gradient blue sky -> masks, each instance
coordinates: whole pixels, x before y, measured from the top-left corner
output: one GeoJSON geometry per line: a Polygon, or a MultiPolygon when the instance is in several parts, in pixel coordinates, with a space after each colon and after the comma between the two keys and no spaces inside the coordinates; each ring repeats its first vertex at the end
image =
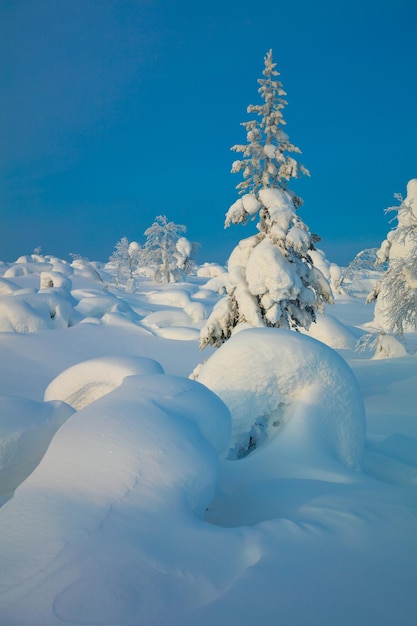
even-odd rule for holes
{"type": "Polygon", "coordinates": [[[246,105],[259,102],[257,90],[266,52],[271,48],[289,101],[284,113],[290,140],[302,150],[301,161],[312,175],[290,185],[305,200],[299,212],[312,231],[323,237],[320,245],[330,260],[344,264],[362,248],[378,245],[390,227],[384,208],[394,203],[393,193],[405,193],[406,182],[417,175],[417,5],[415,0],[288,1],[86,0],[0,0],[0,212],[0,259],[10,261],[40,245],[44,253],[66,258],[72,252],[105,261],[122,235],[143,242],[143,231],[162,213],[174,222],[187,225],[187,237],[201,243],[199,261],[225,261],[236,241],[250,234],[250,227],[236,226],[223,230],[224,214],[235,198],[240,175],[230,173],[233,144],[246,141],[241,122],[247,120],[246,105]]]}

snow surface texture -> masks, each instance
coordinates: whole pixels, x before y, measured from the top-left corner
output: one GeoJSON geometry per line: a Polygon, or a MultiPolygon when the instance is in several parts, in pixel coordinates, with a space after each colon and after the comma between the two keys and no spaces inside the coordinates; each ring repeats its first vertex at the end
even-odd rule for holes
{"type": "MultiPolygon", "coordinates": [[[[360,354],[345,346],[338,349],[356,375],[365,401],[368,429],[361,471],[349,467],[349,450],[359,457],[364,443],[360,431],[361,400],[351,372],[336,353],[308,337],[270,329],[282,337],[283,353],[274,349],[267,374],[273,385],[264,390],[256,371],[266,372],[266,361],[230,362],[226,377],[260,391],[251,401],[266,414],[272,400],[280,403],[269,430],[255,429],[257,447],[239,460],[230,460],[231,416],[225,404],[204,385],[187,379],[201,359],[196,334],[219,295],[209,288],[211,280],[221,283],[221,269],[210,266],[180,285],[161,286],[140,277],[135,294],[114,287],[114,277],[103,264],[75,260],[72,266],[51,256],[28,255],[13,263],[0,263],[0,293],[14,309],[15,295],[41,300],[45,295],[63,298],[78,315],[74,325],[54,324],[48,307],[42,309],[43,330],[35,330],[36,309],[26,308],[23,328],[32,332],[0,331],[1,452],[6,504],[0,509],[0,624],[6,626],[210,626],[214,624],[280,626],[415,626],[417,562],[417,424],[415,408],[417,361],[410,353],[396,359],[372,359],[369,351],[360,354]],[[300,371],[287,349],[297,340],[300,371]],[[320,430],[332,412],[330,432],[320,430]],[[51,272],[61,272],[73,285],[61,280],[51,272]]],[[[335,331],[360,338],[373,316],[373,307],[364,305],[366,276],[358,276],[355,288],[361,299],[339,294],[330,313],[337,322],[321,325],[321,340],[334,344],[335,331]]],[[[211,358],[227,361],[226,344],[219,352],[206,348],[210,359],[201,369],[209,368],[211,358]]],[[[233,348],[256,331],[241,331],[228,342],[233,348]]],[[[417,346],[417,334],[409,333],[406,342],[417,346]]]]}
{"type": "Polygon", "coordinates": [[[362,396],[355,378],[344,360],[335,352],[317,341],[283,329],[251,329],[238,332],[211,356],[198,373],[198,380],[217,394],[227,404],[232,416],[232,438],[230,446],[230,458],[237,458],[266,441],[282,459],[290,463],[303,463],[306,457],[311,461],[316,451],[320,457],[329,455],[356,469],[360,468],[364,449],[365,435],[365,416],[362,396]]]}

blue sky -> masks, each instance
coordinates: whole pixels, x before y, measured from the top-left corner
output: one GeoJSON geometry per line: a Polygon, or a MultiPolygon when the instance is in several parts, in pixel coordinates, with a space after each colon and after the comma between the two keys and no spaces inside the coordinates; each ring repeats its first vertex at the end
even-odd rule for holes
{"type": "Polygon", "coordinates": [[[67,258],[71,252],[106,261],[118,238],[143,241],[143,232],[160,213],[187,227],[187,237],[200,243],[199,261],[225,261],[237,240],[250,235],[250,227],[236,226],[223,230],[224,214],[237,195],[235,187],[242,178],[229,172],[235,156],[230,146],[246,141],[241,122],[247,120],[246,106],[259,102],[257,90],[266,52],[271,48],[289,101],[284,113],[290,140],[302,150],[301,161],[312,175],[290,185],[305,201],[299,215],[323,239],[320,245],[330,260],[344,264],[362,248],[378,245],[390,227],[384,208],[394,203],[393,193],[404,193],[408,179],[417,177],[417,39],[416,35],[417,7],[415,0],[285,1],[212,0],[208,2],[149,0],[1,0],[0,5],[0,94],[2,113],[0,120],[0,259],[10,261],[40,245],[43,252],[67,258]]]}

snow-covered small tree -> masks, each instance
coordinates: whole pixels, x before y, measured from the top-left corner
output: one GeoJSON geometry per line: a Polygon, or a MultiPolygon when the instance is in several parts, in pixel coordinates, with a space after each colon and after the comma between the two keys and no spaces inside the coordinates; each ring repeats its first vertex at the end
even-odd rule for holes
{"type": "Polygon", "coordinates": [[[76,253],[69,253],[73,260],[74,261],[70,264],[74,267],[87,273],[95,280],[101,283],[102,287],[106,290],[109,288],[99,271],[99,263],[90,261],[88,258],[76,253]]]}
{"type": "Polygon", "coordinates": [[[401,205],[394,207],[390,207],[387,211],[396,211],[397,226],[389,232],[378,251],[376,265],[388,262],[388,268],[376,285],[374,289],[368,297],[367,302],[375,301],[374,325],[385,333],[402,337],[405,331],[417,331],[417,179],[411,179],[407,185],[407,195],[404,200],[400,194],[395,195],[401,205]]]}
{"type": "Polygon", "coordinates": [[[140,245],[136,241],[129,242],[127,237],[122,237],[116,244],[113,252],[109,259],[110,263],[112,263],[115,269],[116,277],[116,287],[132,279],[140,261],[141,251],[140,245]]]}
{"type": "Polygon", "coordinates": [[[181,272],[178,266],[179,254],[177,246],[178,242],[186,231],[186,227],[168,221],[166,216],[162,215],[156,217],[155,221],[145,232],[146,240],[142,249],[141,258],[142,263],[152,268],[154,275],[154,279],[159,282],[174,282],[181,276],[181,272]]]}
{"type": "Polygon", "coordinates": [[[286,103],[283,97],[285,93],[278,77],[270,50],[265,58],[264,78],[259,79],[259,91],[264,104],[248,106],[248,112],[257,114],[257,118],[243,124],[247,134],[247,145],[234,145],[234,151],[243,153],[243,159],[233,162],[232,173],[243,172],[244,180],[237,185],[241,197],[231,206],[226,214],[225,228],[232,224],[246,223],[250,219],[258,219],[257,234],[241,241],[231,254],[228,263],[227,295],[216,305],[201,332],[200,339],[201,349],[209,344],[220,346],[231,334],[234,327],[241,323],[256,326],[282,327],[296,329],[302,327],[307,329],[316,318],[316,311],[323,310],[324,304],[332,302],[332,294],[327,280],[314,264],[310,254],[319,238],[312,234],[296,213],[303,201],[287,187],[289,180],[309,172],[291,154],[301,152],[289,140],[282,128],[285,124],[282,111],[286,103]]]}
{"type": "Polygon", "coordinates": [[[183,236],[178,239],[176,244],[177,254],[177,264],[178,268],[188,275],[192,273],[194,269],[195,265],[195,255],[197,251],[197,243],[189,241],[186,237],[183,236]]]}

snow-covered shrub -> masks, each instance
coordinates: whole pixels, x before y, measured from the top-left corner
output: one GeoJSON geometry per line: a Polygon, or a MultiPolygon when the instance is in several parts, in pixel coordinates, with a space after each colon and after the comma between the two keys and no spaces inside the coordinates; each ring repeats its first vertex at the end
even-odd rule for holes
{"type": "Polygon", "coordinates": [[[296,329],[303,327],[307,329],[316,317],[316,311],[324,311],[324,303],[333,301],[329,283],[315,264],[310,254],[319,238],[311,233],[306,225],[297,214],[297,209],[302,203],[301,199],[288,189],[288,180],[309,172],[290,155],[301,152],[289,140],[282,128],[285,123],[281,112],[286,103],[282,97],[285,93],[280,82],[274,79],[278,75],[270,50],[265,59],[264,78],[259,80],[259,92],[264,101],[262,105],[249,105],[248,112],[257,114],[259,118],[243,124],[247,133],[247,145],[236,145],[232,149],[243,154],[243,159],[234,162],[232,172],[243,172],[244,180],[236,186],[242,196],[227,211],[225,225],[244,223],[249,219],[258,219],[258,234],[241,241],[232,253],[228,262],[229,281],[224,283],[228,294],[214,309],[201,332],[200,342],[201,348],[211,344],[218,347],[231,336],[233,328],[241,322],[256,327],[268,326],[296,329]]]}
{"type": "Polygon", "coordinates": [[[346,362],[334,351],[320,342],[308,337],[282,329],[276,330],[263,328],[246,330],[236,333],[199,368],[197,379],[217,394],[229,408],[232,416],[232,436],[229,447],[229,458],[241,458],[263,443],[273,443],[276,456],[282,456],[283,463],[303,462],[322,456],[332,457],[353,468],[359,468],[364,450],[365,432],[365,415],[362,397],[357,381],[346,362]]]}

